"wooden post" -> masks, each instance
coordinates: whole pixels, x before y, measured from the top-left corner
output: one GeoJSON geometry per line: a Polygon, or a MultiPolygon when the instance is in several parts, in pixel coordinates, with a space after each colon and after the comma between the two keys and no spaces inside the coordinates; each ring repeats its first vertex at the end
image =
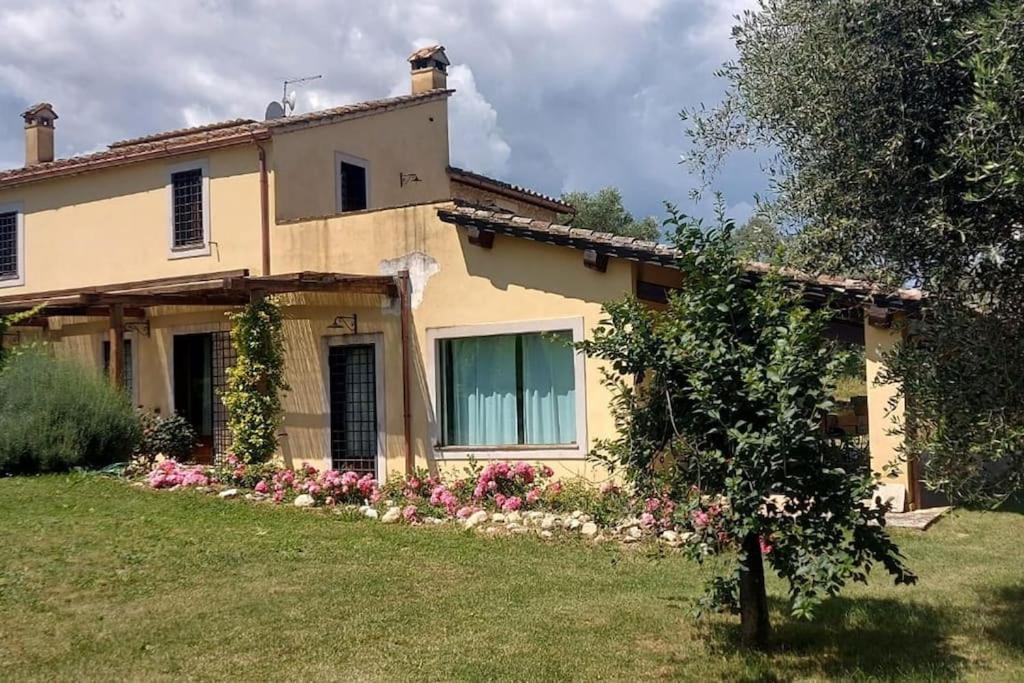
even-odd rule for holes
{"type": "Polygon", "coordinates": [[[408,271],[402,271],[398,277],[398,285],[401,313],[402,380],[403,404],[403,420],[405,443],[405,468],[406,474],[411,476],[415,469],[415,458],[412,446],[411,417],[410,364],[411,360],[410,343],[411,312],[410,295],[410,280],[408,271]]]}
{"type": "Polygon", "coordinates": [[[110,349],[109,358],[109,376],[111,384],[118,389],[122,389],[124,385],[124,365],[125,361],[124,340],[124,315],[123,304],[111,304],[109,311],[109,325],[108,336],[110,349]]]}

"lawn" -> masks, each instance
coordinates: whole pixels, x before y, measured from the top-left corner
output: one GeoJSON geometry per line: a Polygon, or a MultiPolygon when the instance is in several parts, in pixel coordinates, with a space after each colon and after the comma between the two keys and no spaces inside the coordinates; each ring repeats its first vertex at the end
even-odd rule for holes
{"type": "Polygon", "coordinates": [[[157,493],[96,476],[71,475],[0,480],[0,680],[86,680],[257,679],[382,681],[413,680],[630,680],[949,679],[1020,680],[1024,673],[1024,516],[1020,511],[956,513],[926,533],[895,533],[921,580],[918,586],[894,588],[879,573],[876,584],[855,587],[827,605],[817,623],[796,622],[784,616],[782,585],[773,584],[777,646],[767,654],[748,654],[737,647],[735,621],[721,616],[695,623],[689,610],[702,582],[698,569],[680,557],[643,550],[516,537],[492,539],[452,529],[394,526],[293,509],[222,500],[191,492],[157,493]]]}

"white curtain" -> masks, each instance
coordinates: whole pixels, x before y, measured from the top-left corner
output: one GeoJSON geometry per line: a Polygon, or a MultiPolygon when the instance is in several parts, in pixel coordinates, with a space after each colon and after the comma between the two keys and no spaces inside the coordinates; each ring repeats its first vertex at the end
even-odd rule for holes
{"type": "Polygon", "coordinates": [[[445,340],[445,345],[450,345],[446,357],[450,362],[449,373],[450,387],[446,431],[446,440],[449,445],[485,446],[509,445],[518,443],[516,360],[515,335],[502,335],[445,340]]]}
{"type": "Polygon", "coordinates": [[[572,337],[569,332],[522,335],[523,421],[525,443],[532,445],[571,444],[576,442],[576,413],[574,359],[574,350],[570,345],[572,337]]]}

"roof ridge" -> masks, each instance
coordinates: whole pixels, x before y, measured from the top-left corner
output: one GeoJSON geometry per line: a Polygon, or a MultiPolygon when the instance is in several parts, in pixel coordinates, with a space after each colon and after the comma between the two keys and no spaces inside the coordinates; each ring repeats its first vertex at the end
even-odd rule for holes
{"type": "Polygon", "coordinates": [[[155,155],[172,156],[180,149],[187,152],[227,145],[243,143],[253,135],[268,135],[274,129],[284,129],[288,126],[330,121],[350,115],[372,112],[448,96],[455,91],[450,89],[437,89],[414,94],[365,101],[268,121],[258,121],[250,119],[237,119],[188,128],[159,132],[145,136],[113,142],[104,150],[58,159],[48,162],[0,171],[0,187],[74,173],[151,158],[155,155]]]}
{"type": "Polygon", "coordinates": [[[449,175],[460,175],[470,179],[476,179],[480,181],[496,185],[508,190],[527,195],[566,208],[565,213],[575,213],[575,208],[571,205],[557,198],[526,187],[502,180],[473,171],[454,166],[449,165],[448,169],[449,175]]]}
{"type": "Polygon", "coordinates": [[[157,141],[214,130],[256,123],[254,119],[237,118],[228,120],[195,126],[169,130],[116,141],[107,145],[108,149],[114,149],[131,145],[157,141]]]}

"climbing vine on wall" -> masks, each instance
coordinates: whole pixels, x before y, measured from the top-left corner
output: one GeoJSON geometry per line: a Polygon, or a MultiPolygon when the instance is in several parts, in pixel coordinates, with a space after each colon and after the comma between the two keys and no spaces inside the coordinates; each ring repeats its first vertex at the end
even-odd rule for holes
{"type": "Polygon", "coordinates": [[[221,396],[227,411],[232,453],[246,462],[254,463],[265,462],[273,456],[278,446],[277,433],[282,417],[282,394],[289,389],[284,378],[284,355],[283,318],[279,301],[276,297],[267,297],[249,303],[240,311],[229,315],[232,324],[231,339],[237,358],[236,363],[227,371],[227,387],[221,396]]]}

